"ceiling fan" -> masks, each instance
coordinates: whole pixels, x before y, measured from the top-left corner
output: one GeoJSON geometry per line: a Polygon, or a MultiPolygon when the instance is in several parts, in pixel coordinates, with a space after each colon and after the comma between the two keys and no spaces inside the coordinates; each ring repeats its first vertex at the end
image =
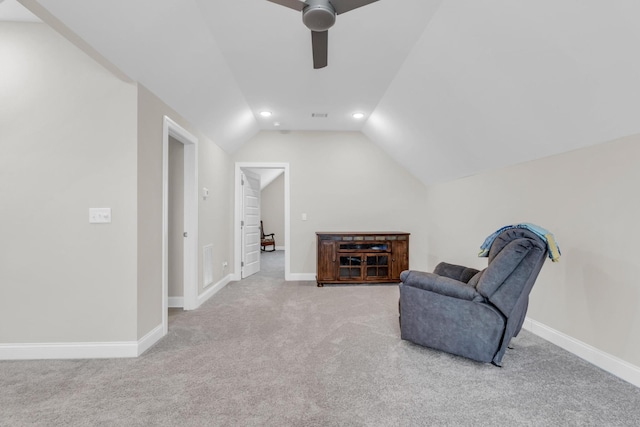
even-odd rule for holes
{"type": "Polygon", "coordinates": [[[308,0],[304,1],[300,0],[267,0],[302,12],[303,23],[311,30],[314,69],[319,69],[327,66],[328,48],[328,29],[334,25],[337,15],[347,12],[374,2],[379,0],[308,0]]]}

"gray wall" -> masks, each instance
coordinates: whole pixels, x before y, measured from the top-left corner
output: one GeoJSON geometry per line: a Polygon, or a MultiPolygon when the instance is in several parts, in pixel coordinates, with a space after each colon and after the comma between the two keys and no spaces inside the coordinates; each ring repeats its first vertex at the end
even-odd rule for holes
{"type": "Polygon", "coordinates": [[[640,179],[640,134],[608,143],[429,187],[428,192],[428,213],[425,217],[427,228],[429,269],[442,260],[478,267],[486,267],[486,259],[478,259],[475,255],[485,237],[503,225],[521,222],[534,222],[554,232],[563,254],[559,263],[546,262],[531,295],[529,317],[545,325],[637,366],[640,366],[640,314],[640,286],[637,275],[640,267],[636,245],[640,241],[638,183],[640,179]]]}
{"type": "Polygon", "coordinates": [[[411,267],[426,267],[426,188],[371,141],[359,132],[299,132],[283,133],[276,131],[266,131],[260,133],[234,154],[233,159],[238,162],[288,162],[290,167],[291,225],[291,273],[313,274],[316,270],[316,231],[406,231],[411,233],[410,262],[411,267]],[[308,220],[302,221],[301,214],[306,212],[308,220]]]}
{"type": "Polygon", "coordinates": [[[144,87],[123,81],[45,25],[3,22],[0,26],[0,43],[11,48],[0,50],[0,83],[2,90],[0,138],[3,154],[0,158],[1,229],[0,264],[0,343],[128,342],[138,340],[162,323],[162,146],[163,116],[168,115],[199,138],[198,147],[199,188],[208,187],[211,195],[206,201],[199,197],[199,293],[202,293],[202,246],[212,243],[214,247],[214,284],[232,272],[222,267],[224,261],[232,265],[233,162],[215,143],[202,135],[144,87]],[[112,207],[113,223],[96,225],[88,223],[90,207],[112,207]]]}
{"type": "Polygon", "coordinates": [[[45,25],[2,22],[0,28],[0,62],[0,142],[2,153],[0,157],[0,242],[0,343],[15,343],[127,341],[136,339],[136,179],[136,87],[117,78],[45,25]],[[112,224],[89,224],[90,207],[111,207],[112,224]]]}
{"type": "Polygon", "coordinates": [[[166,115],[190,132],[198,139],[198,217],[198,294],[204,293],[202,269],[202,247],[213,243],[214,257],[214,284],[232,272],[229,268],[223,269],[222,263],[227,261],[231,267],[233,263],[232,239],[233,221],[233,165],[228,155],[213,142],[195,129],[191,125],[146,88],[139,84],[138,97],[138,236],[139,245],[138,258],[138,338],[142,337],[161,323],[162,283],[162,149],[163,117],[166,115]],[[204,201],[201,191],[203,187],[209,188],[210,192],[208,199],[204,201]]]}

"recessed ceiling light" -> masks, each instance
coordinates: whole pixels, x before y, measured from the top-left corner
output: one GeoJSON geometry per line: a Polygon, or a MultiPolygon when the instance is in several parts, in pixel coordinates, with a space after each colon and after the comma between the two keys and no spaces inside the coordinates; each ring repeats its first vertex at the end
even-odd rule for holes
{"type": "Polygon", "coordinates": [[[365,116],[364,113],[358,112],[352,114],[352,117],[356,119],[360,119],[364,117],[365,116]]]}
{"type": "Polygon", "coordinates": [[[279,127],[280,125],[280,123],[279,122],[275,122],[273,123],[274,127],[279,127]]]}
{"type": "Polygon", "coordinates": [[[273,114],[269,111],[261,111],[260,114],[263,117],[269,117],[273,114]]]}

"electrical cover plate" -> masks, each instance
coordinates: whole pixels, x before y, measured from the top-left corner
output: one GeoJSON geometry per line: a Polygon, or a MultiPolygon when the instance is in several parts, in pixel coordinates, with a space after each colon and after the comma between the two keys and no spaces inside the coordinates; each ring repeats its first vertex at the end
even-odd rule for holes
{"type": "Polygon", "coordinates": [[[89,223],[111,223],[111,208],[89,208],[89,223]]]}

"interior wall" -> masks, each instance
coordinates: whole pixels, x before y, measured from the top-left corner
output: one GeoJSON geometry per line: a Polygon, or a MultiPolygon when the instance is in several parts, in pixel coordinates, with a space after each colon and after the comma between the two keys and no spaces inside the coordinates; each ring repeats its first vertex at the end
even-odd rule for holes
{"type": "Polygon", "coordinates": [[[169,136],[168,155],[168,230],[168,293],[169,297],[184,297],[184,238],[183,234],[185,230],[184,223],[184,145],[171,136],[169,136]]]}
{"type": "Polygon", "coordinates": [[[285,247],[284,198],[284,174],[281,174],[265,188],[261,191],[261,216],[264,226],[264,233],[273,233],[277,248],[280,249],[285,247]]]}
{"type": "Polygon", "coordinates": [[[634,365],[640,366],[640,283],[636,278],[640,267],[636,246],[640,238],[640,229],[637,225],[640,209],[637,186],[640,181],[640,135],[634,135],[611,142],[454,181],[429,187],[427,216],[429,270],[442,260],[477,267],[486,267],[486,259],[476,257],[477,251],[487,235],[504,225],[530,221],[552,231],[560,244],[562,255],[560,263],[546,262],[532,291],[528,316],[534,320],[634,365]]]}
{"type": "Polygon", "coordinates": [[[426,188],[364,135],[358,132],[294,132],[264,131],[253,138],[233,155],[234,162],[285,162],[290,164],[291,236],[291,273],[311,274],[316,272],[316,231],[404,231],[412,233],[410,247],[410,266],[426,267],[426,229],[423,224],[426,216],[426,188]],[[303,212],[308,216],[306,221],[301,220],[303,212]]]}
{"type": "Polygon", "coordinates": [[[199,217],[198,230],[198,294],[203,293],[202,252],[203,246],[212,244],[214,259],[214,284],[233,272],[221,265],[225,262],[233,266],[233,247],[232,243],[233,217],[233,175],[234,167],[228,155],[212,141],[206,137],[169,107],[165,103],[143,86],[139,84],[138,98],[138,240],[145,243],[139,246],[138,255],[138,337],[142,337],[162,322],[162,169],[163,117],[166,115],[198,138],[198,213],[199,217]],[[210,190],[206,201],[202,195],[203,186],[210,190]]]}
{"type": "Polygon", "coordinates": [[[0,253],[0,343],[49,343],[130,341],[136,339],[136,90],[135,85],[120,80],[44,24],[0,22],[0,188],[0,216],[2,223],[0,253]],[[89,224],[90,207],[111,207],[113,222],[106,224],[89,224]]]}

